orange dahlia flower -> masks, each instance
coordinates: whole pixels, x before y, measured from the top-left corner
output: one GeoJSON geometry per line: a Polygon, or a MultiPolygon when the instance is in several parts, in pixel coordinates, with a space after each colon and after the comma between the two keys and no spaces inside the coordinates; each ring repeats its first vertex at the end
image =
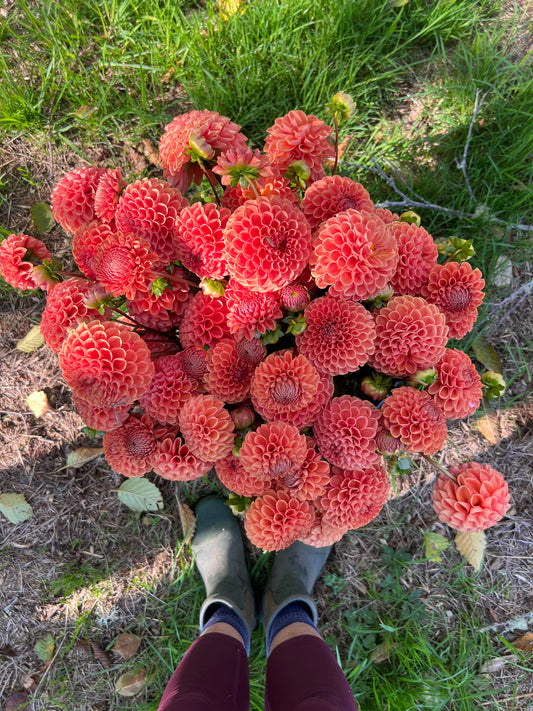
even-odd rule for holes
{"type": "Polygon", "coordinates": [[[116,296],[124,296],[128,299],[134,299],[138,292],[147,292],[150,288],[150,283],[157,278],[157,274],[154,270],[154,266],[158,261],[158,255],[150,249],[150,244],[145,240],[136,236],[132,233],[123,234],[113,233],[105,239],[99,246],[94,261],[94,270],[97,279],[106,290],[116,296]]]}
{"type": "Polygon", "coordinates": [[[227,321],[228,315],[228,309],[225,299],[215,298],[204,295],[201,291],[188,301],[184,309],[179,331],[180,341],[184,348],[212,346],[224,338],[230,335],[227,321]]]}
{"type": "Polygon", "coordinates": [[[39,263],[44,259],[51,259],[51,254],[42,241],[21,233],[9,235],[0,245],[0,273],[6,282],[15,288],[29,290],[37,288],[39,283],[33,270],[35,264],[39,263]]]}
{"type": "Polygon", "coordinates": [[[190,378],[184,371],[180,354],[161,357],[154,361],[155,372],[148,388],[140,400],[141,407],[154,421],[163,424],[174,425],[178,424],[180,412],[185,402],[198,393],[198,382],[190,378]]]}
{"type": "Polygon", "coordinates": [[[114,232],[110,225],[104,223],[99,220],[93,220],[92,222],[84,224],[74,233],[72,244],[72,249],[74,258],[80,270],[91,280],[96,280],[95,268],[96,264],[96,257],[99,247],[103,242],[114,234],[114,232]]]}
{"type": "Polygon", "coordinates": [[[230,491],[235,493],[240,496],[252,497],[263,494],[269,487],[270,481],[255,477],[245,470],[240,459],[231,453],[225,457],[220,459],[215,462],[215,470],[218,477],[222,484],[230,491]]]}
{"type": "Polygon", "coordinates": [[[203,204],[199,202],[183,209],[178,215],[176,223],[179,235],[179,259],[186,268],[201,278],[220,279],[227,273],[227,267],[224,257],[224,230],[231,212],[225,208],[218,208],[212,203],[203,204]]]}
{"type": "Polygon", "coordinates": [[[301,203],[301,209],[314,232],[321,224],[338,213],[351,209],[369,211],[374,210],[374,205],[367,190],[360,184],[346,177],[336,175],[325,177],[312,184],[306,191],[301,203]]]}
{"type": "Polygon", "coordinates": [[[315,448],[315,442],[313,438],[307,436],[307,452],[305,460],[301,468],[293,475],[286,477],[282,480],[275,483],[275,490],[287,490],[293,496],[301,500],[306,500],[313,501],[323,495],[330,480],[330,467],[329,463],[323,460],[320,454],[315,448]]]}
{"type": "Polygon", "coordinates": [[[224,403],[210,395],[198,395],[188,399],[183,405],[179,414],[179,425],[184,439],[193,454],[203,461],[212,462],[226,456],[232,451],[234,443],[234,426],[230,414],[224,407],[224,403]]]}
{"type": "Polygon", "coordinates": [[[315,517],[309,532],[304,536],[299,539],[302,543],[318,548],[330,546],[339,541],[349,529],[332,525],[324,520],[324,514],[315,508],[315,517]]]}
{"type": "Polygon", "coordinates": [[[314,508],[310,502],[300,500],[290,496],[287,492],[269,490],[253,502],[247,512],[245,523],[246,533],[252,544],[266,551],[275,551],[284,549],[303,536],[309,531],[314,519],[314,508]]]}
{"type": "Polygon", "coordinates": [[[272,291],[261,293],[250,290],[231,279],[224,295],[228,308],[228,326],[231,333],[237,340],[243,339],[252,340],[258,333],[263,334],[269,330],[276,330],[276,320],[282,318],[283,314],[280,308],[280,302],[278,293],[272,291]]]}
{"type": "Polygon", "coordinates": [[[155,439],[146,417],[141,419],[132,415],[123,425],[105,434],[103,438],[104,453],[107,461],[114,471],[127,477],[141,476],[151,470],[151,457],[156,445],[155,439]]]}
{"type": "Polygon", "coordinates": [[[92,429],[104,432],[109,432],[119,427],[125,423],[129,416],[131,404],[112,406],[96,406],[89,402],[85,401],[73,394],[73,402],[76,409],[87,426],[92,429]]]}
{"type": "Polygon", "coordinates": [[[307,407],[315,398],[318,387],[319,376],[316,370],[304,355],[295,355],[288,349],[283,354],[273,353],[257,366],[253,374],[251,385],[251,398],[255,408],[260,413],[265,410],[276,415],[277,413],[297,411],[307,407]]]}
{"type": "Polygon", "coordinates": [[[448,419],[461,419],[474,413],[478,408],[482,398],[482,388],[481,379],[468,355],[461,351],[454,349],[445,349],[444,355],[437,366],[437,380],[428,387],[429,394],[433,396],[435,403],[448,419]]]}
{"type": "Polygon", "coordinates": [[[211,462],[205,462],[197,458],[179,436],[177,431],[162,428],[155,431],[156,445],[151,457],[151,462],[154,472],[165,479],[175,481],[190,481],[204,476],[212,467],[211,462]]]}
{"type": "Polygon", "coordinates": [[[269,422],[246,434],[243,444],[239,452],[240,460],[243,466],[253,477],[265,480],[272,484],[277,481],[281,481],[288,477],[292,477],[303,465],[306,459],[307,451],[306,439],[304,435],[300,435],[296,427],[280,422],[269,422]]]}
{"type": "Polygon", "coordinates": [[[447,434],[446,421],[442,413],[436,405],[433,399],[427,392],[418,390],[409,386],[404,386],[393,390],[391,395],[385,399],[382,408],[384,424],[393,437],[399,438],[407,450],[432,455],[442,448],[445,442],[447,434]]]}
{"type": "Polygon", "coordinates": [[[431,269],[437,264],[438,251],[431,235],[424,229],[413,224],[398,221],[392,224],[391,228],[397,242],[399,254],[399,259],[396,271],[390,281],[396,295],[406,295],[419,296],[422,287],[427,283],[431,269]]]}
{"type": "Polygon", "coordinates": [[[67,173],[54,188],[51,195],[51,206],[54,217],[65,230],[73,233],[83,225],[89,223],[95,219],[95,194],[100,178],[107,170],[91,166],[74,170],[67,173]]]}
{"type": "Polygon", "coordinates": [[[249,396],[251,379],[254,371],[254,365],[248,361],[241,358],[237,350],[235,341],[231,339],[224,339],[214,345],[207,353],[207,372],[203,380],[206,388],[211,394],[229,404],[241,402],[249,396]]]}

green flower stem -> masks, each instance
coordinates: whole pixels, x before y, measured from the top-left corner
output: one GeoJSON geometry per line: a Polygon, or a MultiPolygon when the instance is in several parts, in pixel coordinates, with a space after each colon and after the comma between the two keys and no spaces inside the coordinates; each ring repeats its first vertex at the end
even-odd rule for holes
{"type": "Polygon", "coordinates": [[[422,458],[423,458],[429,463],[434,466],[437,470],[445,475],[456,483],[457,483],[457,479],[444,467],[439,463],[431,456],[425,454],[421,454],[422,458]]]}
{"type": "Polygon", "coordinates": [[[261,196],[260,195],[255,184],[255,181],[247,176],[245,176],[248,183],[248,184],[254,193],[255,198],[257,199],[261,196]]]}
{"type": "Polygon", "coordinates": [[[333,175],[336,175],[338,166],[339,156],[339,135],[337,115],[335,112],[334,117],[335,139],[335,159],[333,169],[333,175]]]}
{"type": "Polygon", "coordinates": [[[216,189],[217,182],[211,170],[206,169],[202,161],[198,159],[198,164],[209,183],[213,192],[218,207],[222,206],[221,205],[221,201],[216,189]]]}

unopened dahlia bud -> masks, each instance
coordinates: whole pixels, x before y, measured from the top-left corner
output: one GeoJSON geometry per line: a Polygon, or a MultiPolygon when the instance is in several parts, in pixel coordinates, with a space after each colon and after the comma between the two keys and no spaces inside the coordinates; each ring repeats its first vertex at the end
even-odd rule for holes
{"type": "Polygon", "coordinates": [[[301,284],[293,284],[283,288],[280,293],[280,302],[282,307],[292,312],[297,312],[301,311],[306,307],[310,300],[309,292],[305,286],[301,284]]]}
{"type": "Polygon", "coordinates": [[[331,118],[336,118],[338,123],[348,120],[354,116],[356,105],[351,96],[345,92],[339,91],[332,98],[330,103],[326,104],[326,114],[331,118]]]}
{"type": "Polygon", "coordinates": [[[374,371],[372,374],[364,377],[361,381],[360,387],[363,393],[374,400],[382,400],[388,395],[392,388],[392,378],[388,377],[374,371]]]}
{"type": "Polygon", "coordinates": [[[490,402],[494,399],[501,396],[506,391],[506,383],[502,375],[493,371],[488,371],[481,375],[481,380],[483,388],[483,393],[487,401],[490,402]]]}
{"type": "Polygon", "coordinates": [[[201,279],[200,287],[204,295],[214,298],[219,298],[224,296],[225,288],[224,282],[213,279],[206,279],[201,279]]]}
{"type": "Polygon", "coordinates": [[[87,308],[99,310],[105,307],[113,297],[112,295],[108,293],[102,285],[96,285],[87,291],[83,299],[84,303],[87,308]]]}
{"type": "Polygon", "coordinates": [[[288,323],[287,333],[297,336],[303,333],[307,326],[307,321],[303,314],[300,314],[295,317],[290,319],[288,323]]]}
{"type": "Polygon", "coordinates": [[[374,297],[370,299],[365,300],[365,305],[373,310],[380,308],[388,303],[394,295],[394,291],[392,286],[388,285],[383,289],[374,297]]]}
{"type": "Polygon", "coordinates": [[[399,220],[401,222],[405,222],[409,224],[413,224],[419,228],[421,224],[421,219],[419,215],[413,211],[406,211],[400,215],[399,220]]]}
{"type": "Polygon", "coordinates": [[[234,423],[236,429],[241,430],[250,427],[255,420],[255,413],[253,409],[250,405],[242,405],[237,408],[231,411],[230,414],[234,423]]]}
{"type": "Polygon", "coordinates": [[[194,134],[190,136],[189,141],[191,160],[196,161],[208,161],[215,157],[215,151],[203,137],[199,134],[194,134]]]}
{"type": "Polygon", "coordinates": [[[432,384],[436,381],[438,377],[438,373],[436,368],[427,368],[418,371],[414,373],[408,378],[408,382],[415,387],[422,390],[432,384]]]}
{"type": "Polygon", "coordinates": [[[291,187],[300,187],[305,189],[311,176],[310,170],[307,164],[301,159],[290,164],[283,176],[285,178],[289,180],[291,187]]]}

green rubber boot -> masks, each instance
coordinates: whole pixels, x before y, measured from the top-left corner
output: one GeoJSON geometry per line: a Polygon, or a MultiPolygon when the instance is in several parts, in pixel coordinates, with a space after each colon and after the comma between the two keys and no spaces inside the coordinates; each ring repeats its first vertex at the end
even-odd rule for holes
{"type": "Polygon", "coordinates": [[[209,617],[210,607],[216,603],[223,603],[236,613],[245,624],[251,636],[255,621],[255,608],[254,595],[247,569],[244,550],[239,523],[227,505],[218,496],[209,496],[200,500],[195,509],[196,519],[196,526],[191,545],[197,567],[200,573],[206,589],[206,598],[201,607],[200,614],[200,626],[201,630],[209,617]]]}
{"type": "Polygon", "coordinates": [[[300,602],[308,606],[315,627],[317,623],[317,610],[316,605],[310,594],[315,583],[327,559],[332,547],[315,548],[297,541],[287,548],[276,553],[274,563],[268,580],[265,589],[262,602],[261,617],[266,637],[268,640],[271,625],[276,614],[292,602],[300,602]]]}

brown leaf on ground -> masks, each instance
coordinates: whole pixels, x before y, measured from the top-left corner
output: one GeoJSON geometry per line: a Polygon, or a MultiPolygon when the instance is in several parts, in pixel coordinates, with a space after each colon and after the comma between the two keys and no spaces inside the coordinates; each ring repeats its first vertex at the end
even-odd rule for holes
{"type": "Polygon", "coordinates": [[[142,143],[143,147],[143,155],[147,158],[149,162],[157,167],[161,167],[162,164],[158,149],[154,146],[153,142],[149,139],[143,139],[142,143]]]}
{"type": "Polygon", "coordinates": [[[3,711],[17,711],[27,707],[28,701],[28,696],[24,693],[16,692],[18,693],[13,694],[6,699],[6,703],[3,711]]]}
{"type": "Polygon", "coordinates": [[[513,646],[522,651],[528,653],[533,653],[533,632],[528,632],[519,638],[512,642],[513,646]]]}
{"type": "Polygon", "coordinates": [[[36,418],[39,418],[48,412],[52,410],[47,395],[44,391],[34,391],[27,397],[26,402],[29,408],[36,418]]]}
{"type": "Polygon", "coordinates": [[[392,653],[394,649],[394,645],[387,642],[383,642],[374,649],[371,654],[371,659],[373,663],[378,664],[385,661],[389,660],[392,653]]]}
{"type": "Polygon", "coordinates": [[[94,656],[94,659],[100,663],[105,669],[111,668],[111,664],[109,659],[106,654],[96,643],[85,640],[77,640],[75,645],[77,649],[82,649],[90,655],[94,656]]]}
{"type": "Polygon", "coordinates": [[[68,454],[66,465],[57,471],[71,467],[72,468],[79,468],[104,453],[103,447],[93,448],[81,447],[68,454]]]}
{"type": "Polygon", "coordinates": [[[187,544],[189,544],[195,531],[196,523],[196,519],[193,511],[188,505],[183,503],[177,498],[178,511],[179,515],[183,538],[183,541],[187,544]]]}
{"type": "Polygon", "coordinates": [[[498,444],[501,438],[501,430],[498,417],[496,413],[489,413],[475,422],[477,428],[484,438],[494,445],[498,444]]]}
{"type": "Polygon", "coordinates": [[[139,693],[146,683],[147,679],[147,672],[144,667],[136,672],[128,672],[120,676],[115,683],[115,690],[120,696],[131,697],[139,693]]]}
{"type": "Polygon", "coordinates": [[[483,664],[480,668],[480,673],[486,676],[490,674],[501,670],[504,666],[513,661],[517,661],[517,657],[514,655],[508,655],[504,657],[498,657],[491,659],[483,664]]]}
{"type": "Polygon", "coordinates": [[[113,651],[124,659],[129,660],[135,655],[139,648],[142,639],[138,636],[130,633],[123,633],[118,636],[112,648],[113,651]]]}
{"type": "Polygon", "coordinates": [[[483,564],[484,554],[486,546],[486,535],[484,531],[457,531],[455,538],[455,544],[458,551],[476,571],[480,571],[483,564]]]}

